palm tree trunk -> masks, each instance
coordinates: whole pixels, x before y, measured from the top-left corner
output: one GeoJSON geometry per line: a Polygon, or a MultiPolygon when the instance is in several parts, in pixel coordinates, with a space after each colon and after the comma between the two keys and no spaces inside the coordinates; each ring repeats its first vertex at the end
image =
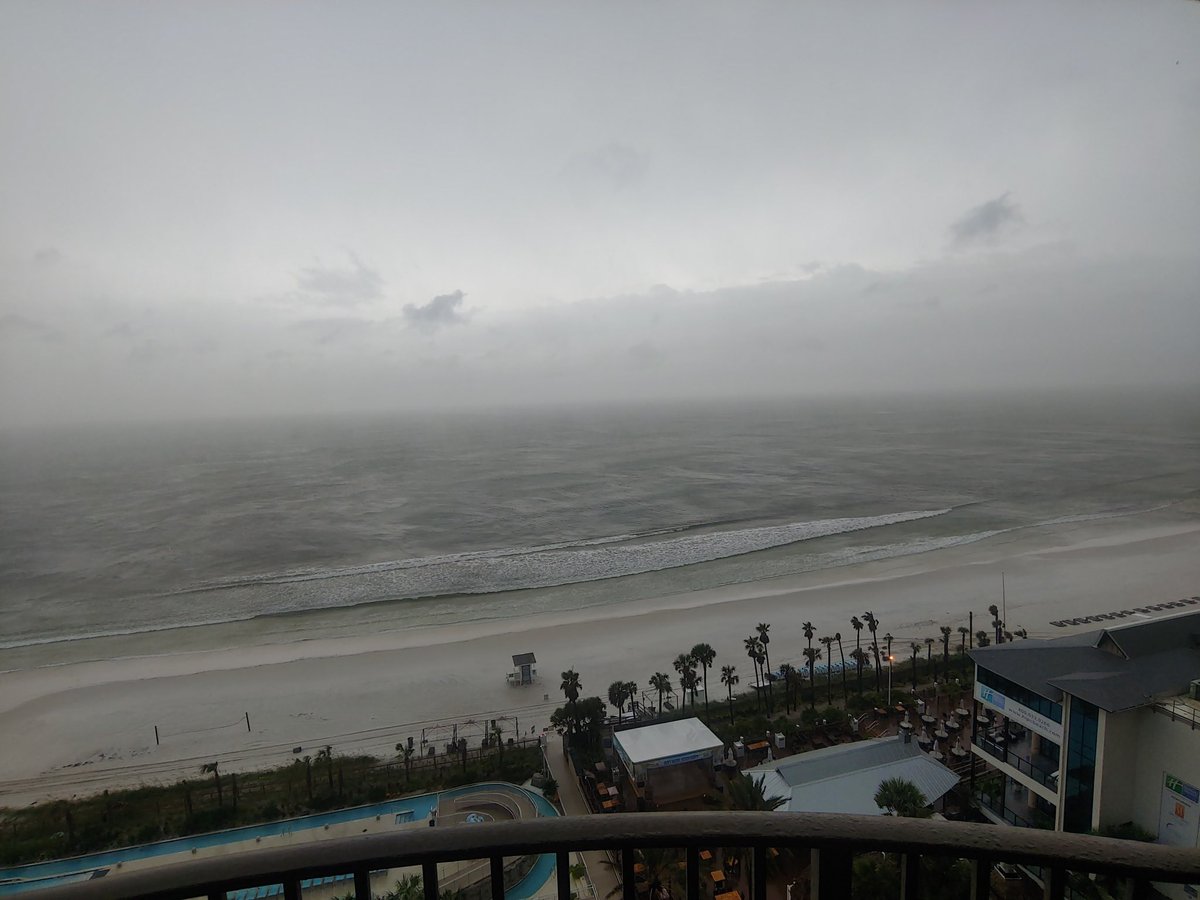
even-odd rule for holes
{"type": "Polygon", "coordinates": [[[844,702],[848,703],[848,693],[847,678],[845,666],[845,661],[842,641],[840,637],[838,639],[839,655],[841,667],[841,675],[843,687],[844,702]]]}

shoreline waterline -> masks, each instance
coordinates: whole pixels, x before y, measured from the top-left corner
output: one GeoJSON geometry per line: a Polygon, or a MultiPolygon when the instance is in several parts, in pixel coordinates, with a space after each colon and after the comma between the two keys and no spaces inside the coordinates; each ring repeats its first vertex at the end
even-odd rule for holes
{"type": "Polygon", "coordinates": [[[999,572],[1007,572],[1009,626],[1027,628],[1034,637],[1071,632],[1049,626],[1051,619],[1102,612],[1129,604],[1175,600],[1200,591],[1200,518],[1177,511],[1131,520],[1076,523],[913,556],[662,597],[504,620],[382,631],[378,622],[352,622],[330,629],[328,612],[313,615],[310,629],[264,628],[252,634],[191,633],[169,647],[126,639],[105,648],[129,653],[89,662],[60,659],[51,667],[19,669],[2,675],[0,729],[14,737],[0,768],[0,805],[178,774],[198,759],[217,757],[232,770],[285,758],[292,744],[332,744],[340,751],[390,753],[395,742],[431,723],[463,720],[480,715],[519,715],[525,729],[542,727],[559,701],[557,672],[573,667],[582,674],[586,694],[600,694],[613,678],[631,678],[644,685],[654,671],[668,670],[673,654],[703,639],[718,649],[718,661],[745,668],[740,637],[760,621],[772,622],[773,663],[800,657],[800,622],[811,619],[822,633],[849,632],[849,616],[872,608],[901,646],[941,624],[955,625],[999,600],[999,572]],[[512,688],[503,683],[511,652],[536,651],[543,682],[533,689],[512,688]],[[254,723],[253,733],[226,726],[245,711],[254,723]],[[156,747],[152,731],[157,723],[169,738],[156,747]]]}

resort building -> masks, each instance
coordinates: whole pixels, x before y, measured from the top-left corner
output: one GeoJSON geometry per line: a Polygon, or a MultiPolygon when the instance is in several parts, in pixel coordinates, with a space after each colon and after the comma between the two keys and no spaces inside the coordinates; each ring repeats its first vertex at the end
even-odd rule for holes
{"type": "MultiPolygon", "coordinates": [[[[1080,833],[1134,825],[1161,843],[1191,849],[1200,847],[1200,620],[1200,613],[1191,612],[1160,619],[1122,624],[1092,632],[1047,640],[1020,640],[973,650],[968,653],[976,665],[975,709],[971,752],[996,770],[984,776],[973,770],[984,814],[996,822],[1080,833]]],[[[1168,889],[1168,896],[1197,896],[1186,887],[1168,889]]]]}
{"type": "Polygon", "coordinates": [[[697,717],[614,731],[613,747],[631,785],[640,808],[664,806],[700,796],[714,788],[716,768],[723,763],[724,743],[697,717]]]}
{"type": "Polygon", "coordinates": [[[959,776],[918,747],[907,732],[899,735],[839,745],[795,755],[782,760],[746,770],[746,774],[755,779],[763,778],[763,795],[784,797],[787,801],[779,810],[793,812],[822,812],[873,815],[883,814],[874,799],[880,785],[885,779],[898,778],[914,783],[930,803],[935,804],[959,782],[959,776]]]}

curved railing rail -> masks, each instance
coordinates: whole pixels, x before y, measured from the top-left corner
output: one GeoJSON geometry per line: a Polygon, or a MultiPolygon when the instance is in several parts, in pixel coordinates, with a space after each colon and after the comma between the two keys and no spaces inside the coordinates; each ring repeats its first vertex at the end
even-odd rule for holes
{"type": "MultiPolygon", "coordinates": [[[[706,812],[613,814],[426,829],[334,839],[293,847],[258,850],[127,873],[83,883],[37,891],[38,900],[114,900],[118,898],[225,898],[226,891],[268,884],[283,884],[285,898],[300,898],[300,880],[353,872],[357,900],[370,900],[370,872],[395,867],[422,865],[426,900],[438,900],[437,862],[482,858],[491,859],[493,900],[504,900],[503,867],[505,856],[556,853],[559,900],[570,900],[569,852],[584,850],[628,851],[651,847],[685,848],[687,900],[701,898],[699,852],[704,847],[753,847],[751,900],[765,900],[767,848],[789,849],[811,853],[811,896],[820,899],[849,897],[853,854],[868,851],[901,853],[901,884],[905,898],[917,897],[921,857],[966,858],[973,866],[972,898],[988,898],[991,864],[1000,861],[1042,867],[1048,899],[1064,896],[1067,872],[1095,873],[1128,878],[1136,882],[1200,883],[1200,851],[1088,836],[987,825],[886,817],[774,812],[706,812]]],[[[621,853],[624,900],[636,900],[633,852],[621,853]]]]}

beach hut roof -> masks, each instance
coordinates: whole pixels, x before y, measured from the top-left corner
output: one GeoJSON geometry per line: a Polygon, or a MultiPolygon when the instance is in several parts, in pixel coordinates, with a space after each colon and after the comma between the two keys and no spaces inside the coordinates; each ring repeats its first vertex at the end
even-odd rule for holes
{"type": "Polygon", "coordinates": [[[614,733],[614,741],[619,744],[629,762],[634,765],[660,761],[670,764],[673,759],[678,758],[680,762],[689,761],[688,756],[722,750],[723,746],[722,740],[697,718],[689,718],[638,727],[614,733]]]}
{"type": "Polygon", "coordinates": [[[516,654],[512,656],[514,666],[530,665],[536,663],[535,655],[531,652],[526,653],[516,654]]]}

